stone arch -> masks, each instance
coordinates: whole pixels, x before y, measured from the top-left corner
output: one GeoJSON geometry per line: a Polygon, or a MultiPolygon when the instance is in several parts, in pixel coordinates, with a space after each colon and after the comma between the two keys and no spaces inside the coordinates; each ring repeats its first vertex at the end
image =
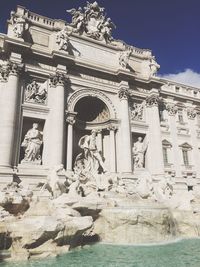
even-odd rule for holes
{"type": "Polygon", "coordinates": [[[92,89],[81,89],[77,91],[76,91],[69,97],[67,105],[68,112],[74,112],[74,109],[76,104],[81,98],[88,97],[95,97],[99,99],[104,102],[108,109],[110,113],[110,115],[112,119],[116,119],[117,115],[116,109],[114,105],[110,99],[102,92],[98,90],[92,89]]]}

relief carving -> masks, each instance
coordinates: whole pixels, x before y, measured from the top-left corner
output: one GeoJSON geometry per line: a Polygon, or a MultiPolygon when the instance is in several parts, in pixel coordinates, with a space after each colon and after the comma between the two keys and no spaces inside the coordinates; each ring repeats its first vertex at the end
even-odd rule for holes
{"type": "Polygon", "coordinates": [[[26,102],[30,102],[35,103],[44,104],[46,103],[47,95],[47,89],[43,86],[45,85],[39,85],[36,81],[32,81],[30,84],[29,83],[25,89],[24,100],[26,102]]]}

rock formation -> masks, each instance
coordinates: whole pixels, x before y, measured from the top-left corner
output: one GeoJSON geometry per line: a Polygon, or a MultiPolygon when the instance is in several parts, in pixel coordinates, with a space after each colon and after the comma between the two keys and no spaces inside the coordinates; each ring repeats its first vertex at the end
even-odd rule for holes
{"type": "Polygon", "coordinates": [[[91,242],[101,241],[113,243],[137,243],[162,241],[169,240],[176,237],[197,237],[199,234],[200,220],[200,214],[198,208],[199,199],[197,188],[194,194],[188,192],[188,197],[183,199],[173,191],[173,184],[168,178],[155,183],[150,175],[144,172],[142,177],[132,183],[132,188],[123,177],[110,174],[109,173],[98,175],[94,178],[91,174],[85,173],[78,175],[75,173],[66,173],[62,166],[57,166],[49,172],[47,183],[38,185],[34,190],[30,190],[21,183],[14,182],[6,186],[0,194],[0,248],[2,256],[7,250],[6,257],[17,260],[54,256],[64,253],[75,247],[84,245],[91,242]],[[65,172],[65,181],[61,182],[58,175],[59,171],[65,172]],[[100,175],[104,185],[102,189],[95,180],[100,179],[100,175]]]}

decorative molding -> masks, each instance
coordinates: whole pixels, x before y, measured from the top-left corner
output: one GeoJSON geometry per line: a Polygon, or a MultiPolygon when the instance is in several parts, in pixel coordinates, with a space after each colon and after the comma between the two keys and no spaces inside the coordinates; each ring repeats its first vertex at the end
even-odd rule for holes
{"type": "Polygon", "coordinates": [[[192,150],[193,149],[191,145],[186,142],[185,142],[182,144],[178,146],[181,147],[183,149],[188,150],[192,150]]]}
{"type": "Polygon", "coordinates": [[[106,79],[99,78],[97,77],[84,74],[80,74],[81,78],[92,81],[101,83],[106,84],[113,86],[118,86],[118,82],[111,81],[106,79]]]}
{"type": "Polygon", "coordinates": [[[85,88],[74,92],[74,93],[70,95],[68,101],[67,106],[68,104],[68,110],[70,111],[74,111],[74,108],[76,104],[81,98],[89,96],[94,97],[95,97],[101,100],[105,103],[109,110],[111,118],[116,118],[117,114],[116,109],[114,105],[110,99],[110,98],[105,95],[105,94],[98,90],[92,89],[85,89],[85,88]]]}
{"type": "Polygon", "coordinates": [[[162,146],[170,148],[172,147],[172,145],[168,140],[164,139],[162,142],[162,146]]]}

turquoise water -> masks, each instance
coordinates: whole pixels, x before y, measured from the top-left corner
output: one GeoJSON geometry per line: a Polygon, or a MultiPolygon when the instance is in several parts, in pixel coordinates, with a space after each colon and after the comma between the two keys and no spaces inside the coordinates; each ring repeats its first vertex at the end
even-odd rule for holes
{"type": "Polygon", "coordinates": [[[81,250],[77,250],[66,254],[57,258],[53,258],[44,260],[33,260],[29,262],[11,263],[0,263],[0,267],[47,267],[51,266],[56,267],[92,267],[96,266],[101,267],[200,267],[200,240],[183,240],[178,242],[164,245],[144,246],[117,246],[100,244],[85,248],[81,250]]]}

